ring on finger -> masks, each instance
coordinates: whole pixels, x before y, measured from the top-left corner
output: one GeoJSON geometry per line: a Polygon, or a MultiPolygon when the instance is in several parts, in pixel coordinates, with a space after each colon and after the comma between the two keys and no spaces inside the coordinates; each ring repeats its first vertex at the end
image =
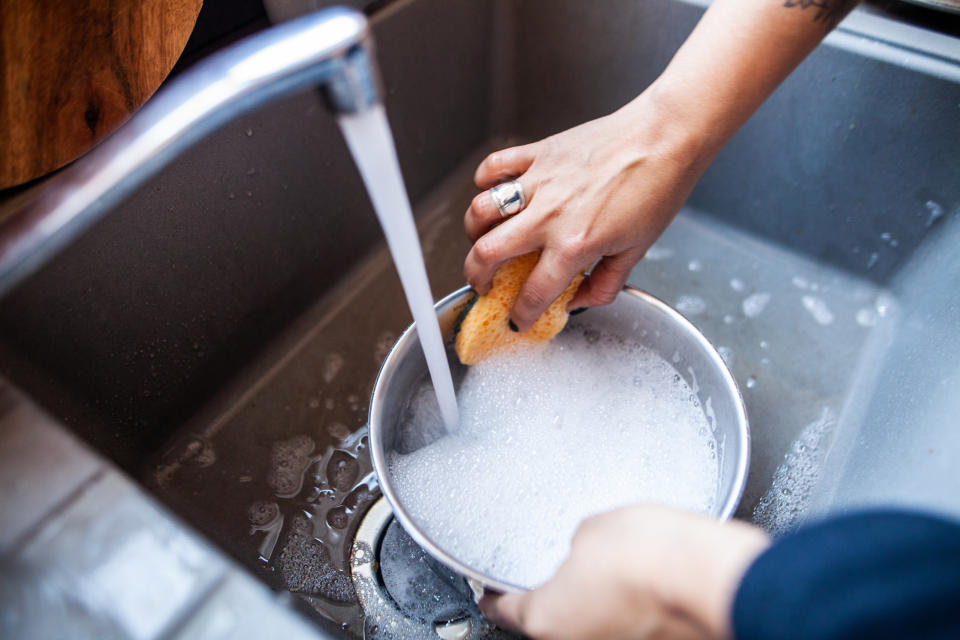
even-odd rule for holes
{"type": "Polygon", "coordinates": [[[518,213],[525,207],[526,203],[522,186],[517,179],[494,186],[490,190],[490,194],[500,213],[501,217],[506,218],[518,213]]]}

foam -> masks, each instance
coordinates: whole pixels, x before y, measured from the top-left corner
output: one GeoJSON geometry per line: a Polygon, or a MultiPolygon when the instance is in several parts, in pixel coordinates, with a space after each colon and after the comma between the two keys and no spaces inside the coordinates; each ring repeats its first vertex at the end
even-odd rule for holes
{"type": "MultiPolygon", "coordinates": [[[[711,512],[715,505],[718,471],[716,444],[695,393],[670,363],[636,343],[629,344],[574,323],[551,342],[496,355],[469,369],[458,392],[461,422],[458,432],[431,441],[422,437],[415,448],[403,441],[388,460],[395,493],[416,522],[432,540],[469,566],[504,581],[532,588],[550,577],[566,555],[576,526],[587,516],[629,504],[653,502],[701,512],[711,512]]],[[[401,441],[418,433],[437,433],[437,424],[417,422],[401,426],[401,441]]],[[[414,421],[439,419],[432,411],[416,406],[406,416],[414,421]]],[[[417,405],[430,401],[430,394],[416,394],[417,405]]]]}
{"type": "Polygon", "coordinates": [[[302,489],[304,473],[312,460],[311,454],[315,447],[315,443],[309,436],[299,435],[290,439],[273,443],[271,451],[271,468],[267,477],[267,483],[276,493],[280,497],[293,497],[302,489]]]}
{"type": "Polygon", "coordinates": [[[753,522],[763,528],[775,538],[791,531],[802,522],[808,511],[811,498],[820,476],[820,471],[831,441],[836,422],[836,415],[828,408],[824,408],[819,418],[806,426],[800,433],[774,474],[772,486],[760,499],[753,512],[753,522]]]}
{"type": "Polygon", "coordinates": [[[818,324],[825,326],[831,324],[834,320],[834,315],[825,302],[820,298],[813,296],[806,295],[801,298],[803,306],[810,314],[818,324]]]}
{"type": "Polygon", "coordinates": [[[771,298],[771,294],[766,292],[753,293],[742,301],[743,314],[749,318],[754,318],[760,315],[769,303],[771,298]]]}

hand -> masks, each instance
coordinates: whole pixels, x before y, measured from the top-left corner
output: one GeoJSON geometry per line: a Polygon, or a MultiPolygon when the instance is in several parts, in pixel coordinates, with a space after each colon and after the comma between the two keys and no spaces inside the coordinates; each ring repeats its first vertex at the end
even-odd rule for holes
{"type": "Polygon", "coordinates": [[[773,90],[855,4],[857,0],[824,0],[820,2],[759,3],[754,0],[715,0],[662,74],[646,91],[619,111],[535,143],[493,153],[479,167],[474,178],[479,188],[488,189],[504,179],[518,178],[528,201],[527,208],[500,225],[500,213],[486,192],[476,197],[465,217],[466,232],[474,243],[464,265],[466,280],[481,293],[488,291],[494,270],[511,258],[540,248],[541,258],[520,293],[510,317],[520,330],[526,330],[569,284],[575,274],[600,260],[571,302],[569,308],[609,303],[615,298],[632,267],[671,220],[712,158],[773,90]]]}
{"type": "Polygon", "coordinates": [[[495,270],[510,259],[536,249],[542,250],[539,261],[520,292],[510,318],[524,332],[569,284],[574,276],[600,260],[569,305],[569,309],[611,303],[622,287],[630,271],[671,220],[682,205],[708,161],[700,151],[698,140],[658,105],[653,88],[617,112],[537,142],[499,151],[488,156],[476,170],[475,183],[484,190],[513,177],[520,181],[527,201],[526,208],[504,222],[488,191],[476,196],[465,216],[465,230],[474,244],[465,261],[465,278],[480,294],[488,292],[495,270]]]}
{"type": "Polygon", "coordinates": [[[728,638],[731,634],[729,618],[735,592],[746,569],[769,544],[768,536],[757,528],[737,521],[720,522],[705,516],[654,506],[640,506],[620,509],[585,520],[573,538],[570,555],[551,580],[535,590],[519,594],[485,596],[479,604],[485,616],[502,627],[535,639],[589,640],[671,638],[728,638]]]}

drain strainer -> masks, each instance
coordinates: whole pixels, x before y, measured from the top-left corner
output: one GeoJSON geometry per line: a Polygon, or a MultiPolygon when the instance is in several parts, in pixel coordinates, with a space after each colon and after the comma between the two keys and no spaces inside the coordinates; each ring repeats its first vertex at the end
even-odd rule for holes
{"type": "Polygon", "coordinates": [[[473,599],[473,593],[463,578],[451,571],[424,552],[406,533],[394,518],[386,499],[380,498],[368,511],[357,530],[351,553],[351,572],[357,596],[366,616],[364,631],[367,637],[373,638],[465,640],[481,640],[512,637],[497,629],[481,617],[473,599]]]}

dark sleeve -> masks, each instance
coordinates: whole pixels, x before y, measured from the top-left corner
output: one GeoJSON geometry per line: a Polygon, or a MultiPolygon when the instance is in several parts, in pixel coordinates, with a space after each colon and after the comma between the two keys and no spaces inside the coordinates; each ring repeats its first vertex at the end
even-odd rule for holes
{"type": "Polygon", "coordinates": [[[733,628],[737,640],[931,639],[960,639],[960,525],[947,520],[906,511],[872,511],[829,519],[803,528],[778,540],[751,565],[740,584],[733,606],[733,628]]]}

